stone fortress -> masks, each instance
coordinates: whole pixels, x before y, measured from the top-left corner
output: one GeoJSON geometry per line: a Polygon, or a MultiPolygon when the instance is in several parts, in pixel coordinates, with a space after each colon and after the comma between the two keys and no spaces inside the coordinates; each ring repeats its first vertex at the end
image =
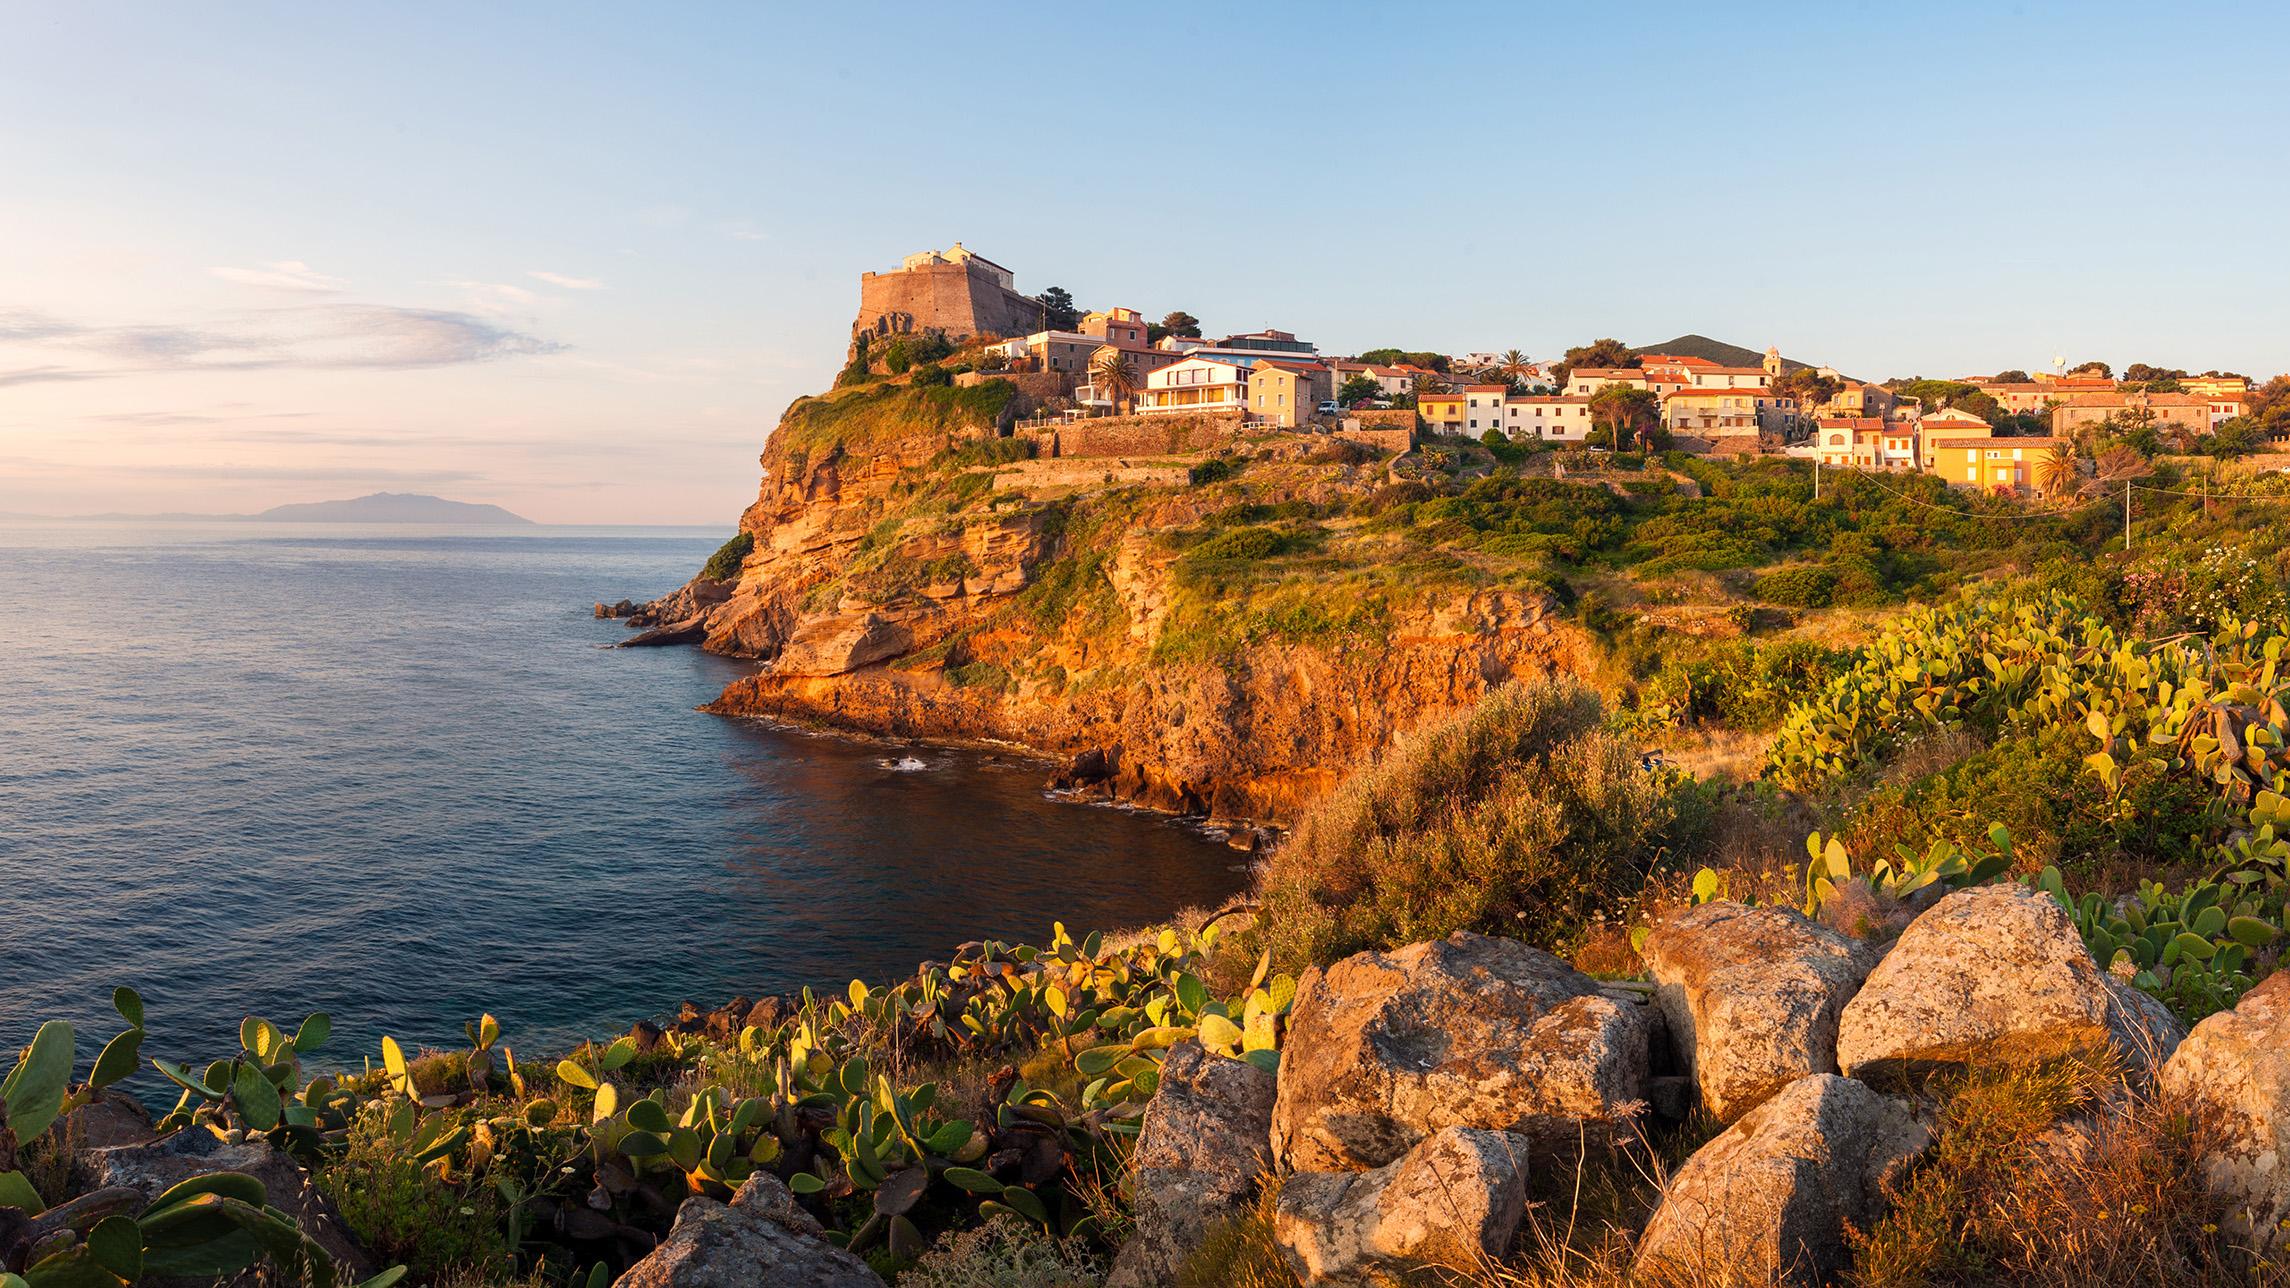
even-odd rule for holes
{"type": "Polygon", "coordinates": [[[980,335],[1017,336],[1048,329],[1040,301],[1015,291],[1012,272],[955,242],[950,249],[907,255],[896,271],[862,273],[860,308],[852,329],[853,343],[864,333],[879,340],[898,335],[937,331],[954,340],[980,335]]]}

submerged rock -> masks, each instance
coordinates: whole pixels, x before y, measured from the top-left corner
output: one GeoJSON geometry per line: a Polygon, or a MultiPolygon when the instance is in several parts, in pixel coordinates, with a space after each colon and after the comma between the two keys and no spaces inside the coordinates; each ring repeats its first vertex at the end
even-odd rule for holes
{"type": "Polygon", "coordinates": [[[1298,1274],[1312,1285],[1402,1274],[1416,1267],[1435,1266],[1469,1272],[1502,1254],[1523,1218],[1529,1142],[1516,1134],[1450,1126],[1431,1135],[1389,1165],[1362,1172],[1299,1172],[1285,1182],[1276,1205],[1274,1236],[1298,1274]]]}
{"type": "Polygon", "coordinates": [[[1618,1132],[1641,1109],[1655,1018],[1649,1007],[1603,995],[1598,984],[1549,954],[1515,941],[1462,933],[1386,953],[1368,952],[1307,973],[1300,983],[1280,1066],[1271,1140],[1278,1159],[1296,1170],[1336,1170],[1384,1165],[1443,1127],[1466,1126],[1576,1143],[1585,1128],[1594,1138],[1618,1132]]]}
{"type": "Polygon", "coordinates": [[[1838,1016],[1868,973],[1875,951],[1780,907],[1751,908],[1725,900],[1701,905],[1656,926],[1642,948],[1675,1053],[1692,1075],[1704,1106],[1722,1122],[1734,1121],[1791,1082],[1810,1073],[1837,1073],[1838,1016]]]}
{"type": "Polygon", "coordinates": [[[2290,1243],[2290,1114],[2290,973],[2275,973],[2247,994],[2233,1010],[2215,1014],[2198,1023],[2162,1070],[2163,1091],[2209,1110],[2221,1132],[2218,1146],[2203,1161],[2205,1181],[2213,1191],[2233,1200],[2240,1207],[2239,1224],[2263,1247],[2282,1249],[2290,1243]]]}
{"type": "Polygon", "coordinates": [[[2074,1052],[2119,1054],[2135,1072],[2158,1069],[2185,1033],[2161,1003],[2105,974],[2093,960],[2067,913],[2049,895],[2016,884],[2001,884],[1954,891],[1912,923],[1842,1011],[1836,1053],[1841,1072],[1861,1079],[1914,1080],[1933,1069],[1982,1061],[2032,1061],[2074,1052]]]}
{"type": "Polygon", "coordinates": [[[1275,1095],[1274,1076],[1245,1061],[1208,1053],[1197,1041],[1187,1040],[1171,1048],[1163,1063],[1160,1084],[1147,1109],[1134,1160],[1133,1203],[1137,1229],[1116,1259],[1106,1288],[1138,1288],[1172,1282],[1184,1259],[1202,1245],[1213,1225],[1246,1212],[1258,1178],[1270,1168],[1269,1130],[1275,1095]]]}
{"type": "Polygon", "coordinates": [[[1909,1115],[1908,1107],[1838,1075],[1813,1074],[1791,1083],[1694,1154],[1672,1178],[1640,1241],[1634,1266],[1642,1273],[1724,1284],[1819,1284],[1847,1263],[1846,1226],[1865,1229],[1884,1211],[1884,1182],[1927,1149],[1931,1135],[1909,1115]]]}

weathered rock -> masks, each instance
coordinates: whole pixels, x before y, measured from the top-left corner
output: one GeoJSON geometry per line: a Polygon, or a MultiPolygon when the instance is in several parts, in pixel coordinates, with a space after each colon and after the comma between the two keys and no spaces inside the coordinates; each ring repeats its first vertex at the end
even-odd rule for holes
{"type": "Polygon", "coordinates": [[[2205,1178],[2212,1190],[2238,1203],[2242,1228],[2272,1249],[2290,1246],[2290,1143],[2290,973],[2276,973],[2249,992],[2233,1010],[2212,1015],[2195,1026],[2164,1067],[2161,1082],[2165,1093],[2208,1108],[2220,1129],[2220,1143],[2204,1161],[2205,1178]]]}
{"type": "Polygon", "coordinates": [[[774,664],[774,674],[793,676],[837,676],[903,654],[913,646],[913,637],[906,627],[869,610],[806,619],[799,625],[774,664]]]}
{"type": "Polygon", "coordinates": [[[1656,1016],[1649,1007],[1602,995],[1598,984],[1550,955],[1521,943],[1460,932],[1442,940],[1348,958],[1301,980],[1282,1059],[1271,1135],[1276,1157],[1295,1170],[1335,1170],[1381,1166],[1443,1127],[1464,1126],[1515,1132],[1573,1145],[1584,1128],[1595,1138],[1617,1131],[1640,1110],[1656,1016]]]}
{"type": "Polygon", "coordinates": [[[97,1090],[90,1102],[61,1117],[48,1131],[72,1160],[72,1178],[76,1188],[91,1188],[99,1183],[97,1151],[150,1142],[157,1134],[148,1109],[137,1098],[112,1088],[97,1090]]]}
{"type": "Polygon", "coordinates": [[[1430,1136],[1389,1165],[1362,1172],[1298,1172],[1287,1179],[1277,1202],[1273,1234],[1298,1274],[1311,1284],[1361,1280],[1430,1265],[1469,1271],[1504,1250],[1523,1216],[1529,1142],[1516,1134],[1450,1126],[1430,1136]]]}
{"type": "Polygon", "coordinates": [[[762,1285],[802,1285],[823,1288],[882,1288],[882,1280],[862,1259],[822,1238],[822,1229],[776,1178],[760,1173],[745,1183],[729,1204],[699,1195],[684,1200],[668,1238],[615,1281],[618,1288],[749,1288],[762,1285]]]}
{"type": "Polygon", "coordinates": [[[1872,951],[1787,909],[1723,901],[1700,905],[1655,927],[1642,948],[1675,1053],[1694,1078],[1704,1105],[1720,1122],[1732,1122],[1793,1081],[1809,1073],[1837,1073],[1836,1045],[1839,1014],[1860,986],[1876,956],[1872,951]]]}
{"type": "Polygon", "coordinates": [[[1695,1153],[1673,1176],[1639,1243],[1635,1266],[1642,1273],[1708,1283],[1757,1284],[1816,1284],[1847,1261],[1846,1224],[1864,1229],[1884,1211],[1884,1181],[1925,1151],[1931,1137],[1903,1105],[1837,1074],[1813,1074],[1792,1082],[1695,1153]]]}
{"type": "Polygon", "coordinates": [[[1843,1073],[1868,1080],[1913,1080],[1936,1068],[1979,1062],[2036,1060],[2073,1052],[2116,1051],[2132,1071],[2158,1069],[2185,1033],[2160,1003],[2105,974],[2091,957],[2066,912],[2049,895],[2017,884],[2001,884],[1958,890],[1914,920],[1840,1015],[1836,1057],[1843,1073]]]}
{"type": "Polygon", "coordinates": [[[102,1188],[122,1187],[136,1191],[147,1202],[192,1176],[231,1170],[252,1176],[264,1186],[266,1204],[294,1216],[304,1231],[333,1258],[352,1282],[371,1276],[376,1268],[365,1251],[346,1230],[331,1203],[311,1184],[307,1173],[294,1159],[261,1140],[229,1145],[207,1130],[192,1128],[140,1143],[88,1150],[81,1157],[81,1168],[102,1188]]]}
{"type": "Polygon", "coordinates": [[[1275,1096],[1275,1077],[1247,1062],[1209,1053],[1190,1039],[1171,1048],[1164,1060],[1160,1084],[1147,1109],[1134,1160],[1133,1203],[1137,1230],[1116,1259],[1106,1288],[1139,1288],[1172,1282],[1184,1258],[1201,1246],[1213,1225],[1246,1211],[1257,1180],[1270,1167],[1269,1131],[1275,1096]]]}

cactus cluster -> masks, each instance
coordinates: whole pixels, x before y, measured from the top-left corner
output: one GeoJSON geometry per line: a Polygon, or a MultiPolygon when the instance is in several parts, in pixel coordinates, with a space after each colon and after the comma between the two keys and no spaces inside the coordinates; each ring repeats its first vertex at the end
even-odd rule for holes
{"type": "MultiPolygon", "coordinates": [[[[224,1279],[263,1262],[314,1288],[334,1288],[341,1278],[332,1256],[304,1233],[293,1216],[269,1205],[260,1180],[226,1170],[191,1177],[147,1202],[129,1188],[104,1189],[50,1203],[17,1166],[18,1152],[47,1136],[58,1120],[135,1072],[145,1032],[143,1000],[132,988],[115,990],[113,1006],[128,1026],[106,1044],[76,1087],[74,1030],[66,1021],[42,1024],[0,1085],[0,1210],[15,1209],[14,1220],[0,1216],[0,1288],[121,1288],[145,1278],[224,1279]]],[[[280,1147],[317,1149],[320,1113],[297,1097],[295,1045],[274,1027],[251,1017],[242,1028],[242,1054],[195,1075],[185,1067],[155,1060],[152,1065],[184,1088],[183,1101],[161,1126],[204,1126],[218,1132],[267,1133],[280,1147]]],[[[299,1033],[313,1050],[325,1038],[324,1016],[315,1016],[299,1033]]],[[[367,1280],[361,1288],[386,1288],[404,1276],[400,1266],[367,1280]]]]}
{"type": "Polygon", "coordinates": [[[2149,879],[2135,893],[2113,901],[2095,892],[2072,898],[2057,868],[2046,867],[2036,882],[2068,911],[2096,959],[2120,977],[2171,1003],[2174,1010],[2192,1019],[2231,1007],[2253,984],[2253,971],[2274,961],[2290,927],[2285,914],[2283,882],[2259,870],[2243,869],[2225,874],[2225,879],[2203,879],[2175,891],[2149,879]]]}

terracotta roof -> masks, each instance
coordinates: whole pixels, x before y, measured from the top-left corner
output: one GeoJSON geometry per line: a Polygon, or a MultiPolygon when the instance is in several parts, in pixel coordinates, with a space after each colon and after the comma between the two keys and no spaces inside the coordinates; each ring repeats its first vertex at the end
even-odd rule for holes
{"type": "Polygon", "coordinates": [[[1509,386],[1501,384],[1473,384],[1464,386],[1462,391],[1468,393],[1507,392],[1509,386]]]}
{"type": "Polygon", "coordinates": [[[1586,405],[1592,401],[1591,395],[1515,395],[1506,399],[1506,404],[1551,404],[1586,405]]]}
{"type": "Polygon", "coordinates": [[[1642,368],[1585,368],[1574,368],[1570,373],[1570,377],[1577,376],[1612,377],[1616,376],[1644,378],[1647,374],[1642,368]]]}
{"type": "Polygon", "coordinates": [[[1821,428],[1843,428],[1856,430],[1881,429],[1886,423],[1882,418],[1872,417],[1843,417],[1839,418],[1818,418],[1816,424],[1821,428]]]}
{"type": "Polygon", "coordinates": [[[2086,393],[2072,394],[2061,400],[2062,405],[2080,407],[2119,406],[2130,407],[2175,407],[2206,406],[2211,400],[2201,395],[2181,394],[2151,394],[2136,392],[2116,392],[2112,393],[2086,393]]]}

